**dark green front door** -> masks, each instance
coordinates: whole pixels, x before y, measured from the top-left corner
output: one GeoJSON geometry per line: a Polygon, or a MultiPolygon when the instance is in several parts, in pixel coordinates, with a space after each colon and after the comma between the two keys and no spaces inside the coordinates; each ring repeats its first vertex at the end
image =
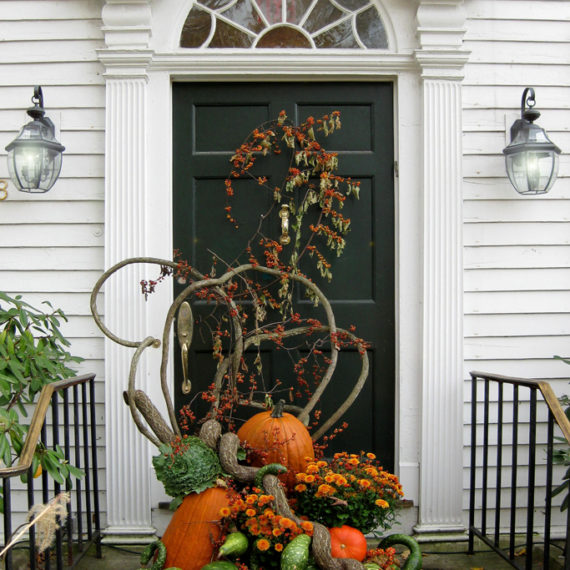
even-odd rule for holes
{"type": "MultiPolygon", "coordinates": [[[[210,250],[230,261],[243,247],[273,197],[256,191],[250,183],[245,184],[239,200],[235,201],[233,211],[241,222],[237,233],[225,219],[225,180],[230,170],[229,158],[254,127],[276,117],[282,109],[294,123],[337,110],[341,112],[342,128],[324,141],[328,151],[338,151],[340,167],[338,174],[361,181],[360,199],[348,201],[344,212],[352,221],[344,256],[334,260],[332,283],[318,283],[331,301],[338,327],[356,326],[358,335],[369,342],[370,375],[365,388],[344,418],[350,426],[330,445],[328,452],[344,449],[351,451],[374,451],[390,470],[394,465],[395,382],[393,118],[393,85],[389,83],[178,83],[173,85],[174,179],[173,218],[174,245],[190,263],[204,273],[209,272],[212,262],[210,250]]],[[[322,406],[325,414],[339,405],[350,391],[360,369],[358,353],[354,351],[342,354],[322,406]]],[[[211,347],[195,334],[190,361],[193,391],[206,389],[212,377],[211,347]]],[[[288,362],[281,352],[264,353],[264,363],[274,377],[283,378],[288,362]]],[[[176,365],[176,409],[188,401],[181,393],[180,368],[176,365]]],[[[277,217],[267,223],[275,225],[275,240],[281,234],[277,217]]],[[[301,302],[304,311],[311,311],[309,302],[301,302]]]]}

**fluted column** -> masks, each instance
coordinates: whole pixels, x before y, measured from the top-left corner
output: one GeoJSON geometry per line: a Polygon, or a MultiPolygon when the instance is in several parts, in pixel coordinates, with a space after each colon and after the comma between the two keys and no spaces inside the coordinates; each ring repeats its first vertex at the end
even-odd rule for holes
{"type": "MultiPolygon", "coordinates": [[[[103,29],[107,47],[99,51],[99,58],[105,67],[106,93],[105,210],[105,268],[129,257],[146,255],[149,218],[148,207],[147,139],[148,135],[148,79],[146,70],[152,54],[147,48],[150,35],[150,3],[145,0],[107,0],[102,10],[103,29]]],[[[149,443],[137,430],[123,399],[123,393],[127,386],[133,348],[123,347],[105,338],[105,402],[107,517],[105,533],[112,542],[150,540],[155,532],[151,520],[151,451],[149,443]]],[[[144,299],[140,293],[140,280],[150,276],[139,266],[128,266],[107,280],[104,291],[104,318],[106,326],[119,337],[137,342],[148,335],[147,317],[144,299]]],[[[137,375],[137,387],[148,391],[148,366],[144,357],[140,362],[137,375]]]]}
{"type": "Polygon", "coordinates": [[[462,215],[462,154],[461,87],[462,71],[467,55],[461,48],[463,31],[462,22],[464,17],[460,0],[427,0],[421,2],[417,15],[421,49],[415,53],[422,70],[423,172],[423,268],[422,423],[420,461],[420,496],[419,523],[415,530],[420,533],[463,532],[462,511],[463,348],[462,215]]]}
{"type": "MultiPolygon", "coordinates": [[[[106,171],[105,216],[106,245],[105,264],[107,268],[128,257],[144,255],[146,250],[145,211],[146,176],[145,147],[146,80],[139,78],[107,80],[106,171]]],[[[149,473],[150,459],[149,447],[146,441],[137,431],[121,394],[126,389],[130,362],[133,350],[108,341],[105,350],[105,377],[107,481],[107,533],[127,535],[152,534],[149,473]]],[[[109,280],[105,287],[105,322],[108,328],[123,338],[140,341],[145,335],[145,309],[139,283],[145,276],[139,266],[129,266],[109,280]]],[[[145,390],[147,373],[144,360],[139,369],[137,385],[145,390]]]]}

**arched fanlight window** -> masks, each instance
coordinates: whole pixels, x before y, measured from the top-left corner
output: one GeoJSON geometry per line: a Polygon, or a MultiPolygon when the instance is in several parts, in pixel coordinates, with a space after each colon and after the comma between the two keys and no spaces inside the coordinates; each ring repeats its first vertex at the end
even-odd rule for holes
{"type": "Polygon", "coordinates": [[[369,0],[196,0],[184,24],[180,41],[181,47],[192,48],[286,48],[349,49],[388,49],[386,30],[375,5],[369,0]]]}

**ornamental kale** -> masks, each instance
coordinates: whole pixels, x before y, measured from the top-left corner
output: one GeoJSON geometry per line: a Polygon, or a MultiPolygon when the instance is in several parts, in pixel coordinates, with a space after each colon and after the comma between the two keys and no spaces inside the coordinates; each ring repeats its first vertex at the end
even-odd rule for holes
{"type": "Polygon", "coordinates": [[[216,480],[222,475],[222,469],[217,454],[196,436],[185,436],[176,440],[172,445],[164,444],[159,447],[160,455],[153,457],[152,462],[155,469],[157,478],[164,484],[165,492],[172,497],[181,498],[193,492],[199,493],[216,484],[216,480]]]}

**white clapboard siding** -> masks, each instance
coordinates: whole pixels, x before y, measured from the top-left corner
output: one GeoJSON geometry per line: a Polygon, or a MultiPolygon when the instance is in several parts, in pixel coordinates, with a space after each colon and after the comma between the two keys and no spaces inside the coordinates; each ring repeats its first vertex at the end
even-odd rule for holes
{"type": "MultiPolygon", "coordinates": [[[[97,375],[95,388],[99,471],[102,508],[105,512],[104,350],[102,337],[92,319],[89,306],[90,291],[103,270],[104,222],[105,83],[96,50],[105,47],[100,19],[102,3],[79,0],[11,0],[0,3],[0,74],[2,86],[0,93],[0,178],[8,178],[5,147],[29,119],[25,110],[31,106],[34,85],[42,85],[46,113],[55,124],[58,138],[65,147],[60,179],[48,194],[23,194],[9,184],[7,199],[0,204],[0,289],[12,295],[20,294],[34,306],[49,311],[42,301],[46,300],[66,313],[69,322],[62,322],[61,329],[71,343],[70,352],[86,360],[72,367],[80,374],[93,372],[97,375]]],[[[14,510],[27,511],[25,492],[14,493],[14,510]]],[[[103,305],[102,294],[98,306],[103,305]]]]}
{"type": "MultiPolygon", "coordinates": [[[[567,153],[561,156],[558,182],[547,196],[521,197],[512,188],[506,176],[503,149],[510,141],[509,127],[519,115],[522,92],[527,85],[535,88],[537,107],[542,114],[537,122],[566,153],[570,150],[570,35],[568,31],[570,3],[546,0],[539,2],[520,0],[472,0],[465,3],[468,18],[464,44],[471,53],[465,69],[463,92],[464,302],[465,451],[463,477],[465,518],[467,522],[470,451],[471,384],[468,372],[475,370],[512,376],[549,379],[558,395],[569,391],[570,367],[552,357],[556,354],[570,355],[570,161],[567,153]]],[[[522,441],[519,457],[528,456],[526,426],[520,425],[522,441]]],[[[526,518],[523,500],[518,500],[517,524],[523,529],[526,518]]],[[[522,469],[516,492],[524,499],[526,491],[526,474],[522,469]]],[[[481,462],[482,426],[478,424],[476,457],[481,462]]],[[[545,438],[545,414],[539,410],[539,438],[545,438]]],[[[538,493],[544,492],[544,470],[542,466],[537,476],[538,493]]],[[[495,461],[496,432],[491,429],[491,462],[495,461]]],[[[528,410],[520,404],[521,421],[528,421],[528,410]]],[[[491,496],[496,479],[493,470],[489,482],[491,496]]],[[[502,491],[502,503],[505,508],[508,491],[502,491]]],[[[496,405],[491,404],[491,418],[496,418],[496,405]]],[[[480,486],[482,473],[478,471],[475,485],[480,486]]],[[[482,409],[478,405],[478,423],[482,422],[482,409]]],[[[505,512],[501,524],[504,529],[508,523],[505,512]]],[[[554,477],[563,476],[558,468],[554,477]]],[[[505,437],[511,428],[507,422],[505,437]]],[[[536,524],[541,524],[539,512],[536,524]]]]}

